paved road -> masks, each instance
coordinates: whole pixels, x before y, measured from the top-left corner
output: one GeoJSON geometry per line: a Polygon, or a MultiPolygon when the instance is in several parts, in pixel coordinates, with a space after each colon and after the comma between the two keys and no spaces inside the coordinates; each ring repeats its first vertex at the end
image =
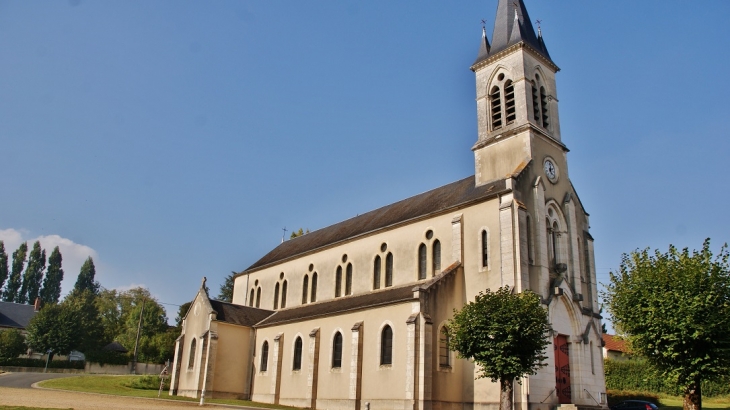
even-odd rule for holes
{"type": "Polygon", "coordinates": [[[43,373],[26,372],[22,373],[5,373],[0,375],[0,387],[25,388],[31,388],[31,384],[41,381],[51,379],[66,377],[78,376],[78,374],[58,373],[43,373]]]}

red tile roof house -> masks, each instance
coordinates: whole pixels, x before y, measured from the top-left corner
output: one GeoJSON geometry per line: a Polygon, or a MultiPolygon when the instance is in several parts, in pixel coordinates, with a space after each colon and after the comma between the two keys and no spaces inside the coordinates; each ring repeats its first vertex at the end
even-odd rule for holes
{"type": "Polygon", "coordinates": [[[626,341],[622,339],[617,336],[604,333],[602,336],[604,344],[603,349],[603,355],[604,359],[621,360],[629,360],[631,357],[626,341]]]}

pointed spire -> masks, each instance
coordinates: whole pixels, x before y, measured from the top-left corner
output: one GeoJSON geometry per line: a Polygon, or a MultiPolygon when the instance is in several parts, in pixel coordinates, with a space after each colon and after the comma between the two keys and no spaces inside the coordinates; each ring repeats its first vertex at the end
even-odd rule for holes
{"type": "Polygon", "coordinates": [[[545,44],[542,36],[541,25],[541,20],[537,20],[536,22],[538,26],[538,42],[540,47],[541,47],[540,51],[542,51],[545,56],[549,59],[551,59],[545,44]]]}
{"type": "Polygon", "coordinates": [[[483,25],[482,26],[482,39],[480,43],[480,47],[477,58],[474,63],[475,64],[479,62],[488,58],[490,50],[490,45],[486,35],[486,30],[485,26],[486,22],[482,20],[483,25]]]}
{"type": "Polygon", "coordinates": [[[493,55],[517,43],[522,42],[532,47],[550,60],[550,57],[542,39],[536,35],[523,0],[498,0],[497,13],[494,25],[490,55],[493,55]]]}

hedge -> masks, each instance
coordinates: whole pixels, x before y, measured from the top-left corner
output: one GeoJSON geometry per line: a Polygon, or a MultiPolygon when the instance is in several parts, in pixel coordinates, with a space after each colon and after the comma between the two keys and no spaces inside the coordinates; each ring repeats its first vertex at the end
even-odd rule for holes
{"type": "MultiPolygon", "coordinates": [[[[646,361],[641,359],[624,361],[610,360],[604,362],[606,385],[607,390],[633,392],[647,392],[657,394],[664,394],[676,396],[683,394],[681,388],[675,384],[669,383],[656,372],[646,361]]],[[[730,394],[730,377],[726,377],[713,381],[702,381],[702,396],[709,397],[721,396],[730,394]]]]}
{"type": "MultiPolygon", "coordinates": [[[[0,366],[34,367],[46,368],[46,359],[14,358],[11,359],[0,359],[0,366]]],[[[80,369],[85,369],[85,361],[52,360],[48,362],[48,368],[80,369]]]]}

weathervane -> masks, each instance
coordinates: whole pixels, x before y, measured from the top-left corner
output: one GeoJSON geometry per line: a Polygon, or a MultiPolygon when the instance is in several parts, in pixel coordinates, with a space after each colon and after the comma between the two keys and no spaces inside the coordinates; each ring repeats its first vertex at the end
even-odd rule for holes
{"type": "Polygon", "coordinates": [[[542,20],[538,19],[537,19],[535,23],[537,24],[538,29],[538,33],[541,37],[541,24],[542,20]]]}
{"type": "Polygon", "coordinates": [[[281,229],[284,231],[282,238],[282,244],[285,240],[285,238],[287,230],[285,227],[281,229]]]}

